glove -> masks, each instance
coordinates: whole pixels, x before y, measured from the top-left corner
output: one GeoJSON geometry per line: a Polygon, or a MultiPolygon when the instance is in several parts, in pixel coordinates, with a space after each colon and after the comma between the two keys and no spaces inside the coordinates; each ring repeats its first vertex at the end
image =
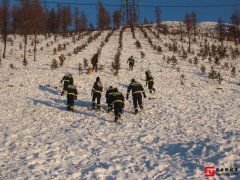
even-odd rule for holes
{"type": "Polygon", "coordinates": [[[62,97],[64,95],[64,91],[62,91],[61,94],[62,97]]]}
{"type": "Polygon", "coordinates": [[[144,94],[144,98],[146,98],[146,94],[144,94]]]}
{"type": "Polygon", "coordinates": [[[128,94],[126,97],[127,101],[128,99],[128,94]]]}

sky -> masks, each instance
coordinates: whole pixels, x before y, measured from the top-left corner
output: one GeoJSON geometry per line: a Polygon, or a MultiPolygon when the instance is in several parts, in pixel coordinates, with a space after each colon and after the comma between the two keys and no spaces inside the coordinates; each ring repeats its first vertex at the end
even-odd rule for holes
{"type": "MultiPolygon", "coordinates": [[[[161,12],[162,21],[183,21],[184,15],[193,11],[195,11],[197,15],[198,22],[209,21],[217,21],[221,17],[224,22],[230,22],[230,17],[234,10],[238,9],[240,12],[240,0],[139,0],[140,5],[145,6],[140,8],[140,14],[139,23],[142,23],[145,16],[149,21],[155,21],[154,11],[154,7],[144,7],[146,6],[160,6],[161,12]],[[208,7],[161,7],[162,6],[200,6],[203,5],[234,5],[232,6],[208,7]]],[[[93,23],[94,26],[96,26],[96,6],[88,5],[71,5],[73,10],[76,6],[81,11],[85,12],[88,18],[89,22],[93,23]]],[[[95,4],[99,1],[97,0],[39,0],[42,1],[50,2],[52,3],[46,3],[46,7],[49,9],[57,5],[53,2],[66,3],[95,4]]],[[[102,0],[105,5],[121,5],[121,0],[102,0]]],[[[120,8],[117,6],[107,6],[107,8],[111,14],[115,10],[120,8]]],[[[18,0],[12,0],[12,3],[16,3],[18,0]]]]}

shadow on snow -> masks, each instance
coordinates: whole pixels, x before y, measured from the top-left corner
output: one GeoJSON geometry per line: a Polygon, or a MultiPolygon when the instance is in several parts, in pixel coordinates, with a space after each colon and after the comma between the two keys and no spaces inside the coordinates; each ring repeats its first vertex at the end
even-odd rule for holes
{"type": "MultiPolygon", "coordinates": [[[[66,105],[67,103],[66,99],[61,99],[51,98],[52,101],[41,100],[32,98],[27,98],[31,100],[32,100],[34,105],[42,104],[43,105],[50,107],[56,108],[62,111],[67,109],[66,105]]],[[[94,111],[90,113],[85,111],[82,111],[75,109],[73,113],[83,114],[83,115],[91,117],[96,117],[97,119],[109,122],[114,122],[106,119],[107,118],[99,117],[94,111]]],[[[91,107],[91,102],[81,100],[77,100],[75,103],[76,106],[83,107],[91,107]]]]}
{"type": "Polygon", "coordinates": [[[51,88],[50,85],[40,85],[39,88],[40,90],[51,93],[51,94],[58,95],[59,93],[57,92],[60,92],[56,89],[51,88]]]}

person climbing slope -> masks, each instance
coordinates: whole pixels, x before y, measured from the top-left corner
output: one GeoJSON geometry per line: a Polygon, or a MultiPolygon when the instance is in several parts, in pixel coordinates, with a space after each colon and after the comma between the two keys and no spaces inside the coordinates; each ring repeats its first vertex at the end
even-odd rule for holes
{"type": "Polygon", "coordinates": [[[66,75],[61,79],[60,83],[63,83],[63,91],[66,91],[68,87],[68,84],[73,84],[73,78],[71,73],[66,73],[66,75]]]}
{"type": "Polygon", "coordinates": [[[97,77],[92,89],[91,93],[92,95],[92,109],[94,109],[96,104],[95,101],[97,98],[97,110],[99,110],[102,108],[100,107],[101,95],[103,90],[103,86],[100,80],[100,77],[97,77]]]}
{"type": "Polygon", "coordinates": [[[72,83],[73,82],[69,82],[67,88],[67,89],[62,91],[61,96],[63,96],[66,92],[67,98],[67,110],[72,111],[74,111],[74,102],[77,98],[77,96],[78,92],[76,88],[72,83]]]}
{"type": "Polygon", "coordinates": [[[139,105],[140,109],[143,109],[142,97],[142,93],[145,99],[146,97],[146,95],[143,87],[140,83],[135,81],[135,79],[132,79],[130,85],[128,86],[126,99],[128,100],[129,95],[130,91],[132,91],[133,103],[135,111],[135,114],[139,113],[138,112],[138,107],[139,105]]]}
{"type": "Polygon", "coordinates": [[[132,55],[127,61],[128,64],[129,62],[129,70],[133,70],[133,68],[135,61],[132,55]]]}
{"type": "Polygon", "coordinates": [[[108,106],[108,108],[107,112],[109,112],[113,109],[111,99],[112,99],[111,96],[112,98],[114,88],[111,86],[107,89],[106,93],[105,98],[106,96],[106,102],[108,106]]]}
{"type": "Polygon", "coordinates": [[[148,70],[149,71],[145,71],[146,79],[146,85],[148,88],[150,92],[151,95],[153,90],[155,94],[156,89],[155,91],[155,88],[153,88],[154,82],[154,81],[150,71],[148,70]]]}
{"type": "Polygon", "coordinates": [[[115,118],[114,122],[116,122],[117,123],[119,119],[120,119],[123,112],[124,104],[124,97],[122,93],[117,90],[119,89],[115,88],[114,87],[114,91],[111,97],[112,104],[114,108],[114,112],[115,118]]]}

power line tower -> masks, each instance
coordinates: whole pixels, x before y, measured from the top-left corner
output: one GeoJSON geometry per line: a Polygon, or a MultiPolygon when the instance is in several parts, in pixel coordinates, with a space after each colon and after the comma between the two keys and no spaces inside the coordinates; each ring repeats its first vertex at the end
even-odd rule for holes
{"type": "Polygon", "coordinates": [[[122,24],[129,24],[127,25],[137,24],[138,19],[140,15],[139,2],[139,0],[121,0],[121,7],[120,11],[121,9],[122,24]]]}

